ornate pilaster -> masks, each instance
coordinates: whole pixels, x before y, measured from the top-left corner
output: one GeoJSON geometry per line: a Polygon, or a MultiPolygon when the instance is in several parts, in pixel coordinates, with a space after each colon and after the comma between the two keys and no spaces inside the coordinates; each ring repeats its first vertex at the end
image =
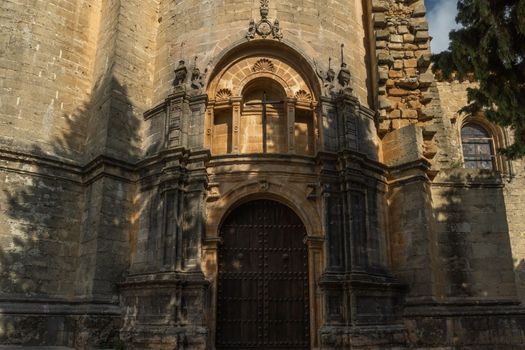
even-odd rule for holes
{"type": "Polygon", "coordinates": [[[240,128],[241,110],[241,106],[242,98],[231,98],[232,108],[232,121],[233,127],[232,134],[233,132],[232,141],[232,147],[233,153],[240,153],[240,128]]]}
{"type": "MultiPolygon", "coordinates": [[[[210,153],[203,150],[205,125],[211,125],[213,116],[206,116],[207,95],[198,94],[195,89],[188,91],[185,85],[184,67],[180,67],[177,74],[175,90],[163,103],[146,115],[147,120],[159,129],[150,131],[153,138],[163,134],[161,125],[165,125],[164,146],[140,163],[137,170],[139,175],[138,194],[142,204],[137,219],[139,228],[136,251],[129,274],[124,283],[120,284],[121,300],[124,310],[121,337],[132,350],[150,347],[159,349],[178,348],[205,349],[208,336],[206,310],[209,283],[204,277],[201,267],[201,246],[204,223],[204,203],[208,182],[205,165],[210,153]]],[[[197,85],[196,68],[191,82],[197,85]]]]}

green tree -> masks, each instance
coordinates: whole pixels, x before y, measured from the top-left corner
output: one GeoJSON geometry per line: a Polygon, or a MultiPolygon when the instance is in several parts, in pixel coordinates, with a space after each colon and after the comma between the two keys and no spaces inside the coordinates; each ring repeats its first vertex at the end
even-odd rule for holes
{"type": "Polygon", "coordinates": [[[525,0],[459,0],[456,21],[462,27],[450,33],[450,43],[449,50],[433,56],[433,71],[440,74],[444,79],[475,79],[479,84],[479,88],[468,89],[468,105],[460,111],[472,114],[482,111],[490,121],[505,127],[509,127],[514,130],[515,141],[502,152],[511,159],[525,156],[525,0]]]}

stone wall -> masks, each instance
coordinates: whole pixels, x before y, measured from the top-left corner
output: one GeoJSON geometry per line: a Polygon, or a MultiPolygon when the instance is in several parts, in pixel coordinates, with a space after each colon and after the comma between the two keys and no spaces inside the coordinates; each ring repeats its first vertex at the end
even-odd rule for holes
{"type": "Polygon", "coordinates": [[[467,89],[475,86],[475,84],[467,81],[461,82],[457,81],[447,82],[440,81],[435,84],[439,95],[440,103],[443,113],[444,122],[450,125],[448,133],[442,142],[448,149],[447,156],[450,162],[448,167],[456,167],[462,164],[461,145],[458,130],[459,132],[458,121],[460,125],[465,115],[459,112],[461,108],[467,105],[467,89]]]}
{"type": "Polygon", "coordinates": [[[311,250],[311,266],[315,343],[336,347],[396,344],[428,347],[518,344],[522,340],[523,310],[517,306],[516,295],[525,301],[524,163],[501,161],[503,175],[462,170],[457,126],[464,119],[455,112],[466,102],[465,84],[436,82],[429,69],[429,39],[423,0],[373,0],[269,1],[269,20],[278,19],[282,43],[264,44],[259,35],[247,45],[250,19],[260,20],[260,0],[201,1],[141,0],[56,0],[23,2],[6,0],[1,5],[0,71],[0,343],[74,346],[78,348],[113,347],[124,311],[123,338],[140,347],[155,339],[159,347],[204,348],[213,341],[212,281],[206,280],[200,265],[216,253],[221,212],[217,207],[210,222],[205,221],[206,208],[244,200],[244,196],[283,196],[284,190],[269,181],[277,170],[285,175],[280,182],[301,184],[287,189],[310,208],[306,220],[315,221],[308,243],[311,250]],[[319,104],[319,153],[315,158],[275,155],[238,160],[229,155],[209,161],[204,144],[207,85],[227,50],[242,43],[229,58],[246,48],[278,49],[299,67],[319,104]],[[201,71],[196,88],[173,90],[174,71],[182,58],[191,75],[195,67],[201,71]],[[350,87],[340,83],[341,93],[331,90],[326,70],[339,71],[343,60],[351,73],[350,87]],[[403,338],[404,328],[398,324],[403,284],[408,287],[404,317],[408,338],[403,338]],[[202,246],[210,255],[201,260],[202,246]],[[495,315],[484,324],[483,315],[495,315]],[[166,329],[165,338],[156,335],[166,329]]]}
{"type": "Polygon", "coordinates": [[[1,266],[1,289],[2,299],[8,296],[21,297],[26,295],[60,297],[68,298],[74,296],[74,287],[77,264],[78,242],[83,205],[83,190],[74,174],[60,174],[69,178],[57,178],[50,174],[35,175],[30,172],[41,169],[11,157],[3,157],[0,161],[3,166],[0,172],[0,181],[3,185],[0,194],[1,208],[0,212],[1,266]],[[11,166],[7,170],[4,166],[11,166]]]}
{"type": "MultiPolygon", "coordinates": [[[[408,1],[374,0],[372,4],[372,16],[374,31],[374,44],[371,50],[375,53],[375,62],[377,66],[377,107],[379,115],[378,126],[378,134],[381,136],[414,123],[423,128],[423,157],[432,162],[434,170],[440,168],[440,159],[435,155],[440,152],[439,141],[440,135],[446,134],[446,127],[443,123],[439,101],[435,88],[435,80],[430,68],[430,38],[428,32],[428,24],[425,17],[426,9],[422,0],[408,1]]],[[[385,158],[385,162],[390,162],[385,158]]]]}
{"type": "Polygon", "coordinates": [[[2,286],[0,326],[2,343],[76,346],[80,348],[107,345],[115,340],[119,312],[116,282],[123,280],[129,264],[133,234],[133,210],[134,192],[131,162],[136,162],[141,151],[141,121],[145,110],[150,107],[153,78],[154,39],[156,31],[158,2],[57,0],[53,1],[16,2],[8,0],[2,4],[2,25],[0,67],[2,73],[0,107],[0,221],[5,229],[0,232],[2,243],[2,286]],[[54,318],[47,312],[49,305],[53,305],[54,318]],[[31,317],[19,313],[24,309],[31,317]],[[22,303],[29,298],[31,304],[22,303]]]}
{"type": "Polygon", "coordinates": [[[0,129],[1,143],[4,147],[36,153],[43,153],[78,160],[82,157],[83,145],[86,134],[87,119],[81,107],[88,102],[91,83],[92,65],[92,56],[96,46],[94,29],[99,19],[96,6],[92,6],[92,1],[74,0],[54,0],[30,2],[7,1],[2,4],[2,26],[0,64],[0,71],[3,78],[1,88],[0,129]]]}
{"type": "MultiPolygon", "coordinates": [[[[197,0],[178,2],[164,0],[160,4],[159,19],[160,24],[157,39],[157,51],[154,101],[158,102],[165,98],[170,91],[173,80],[173,73],[179,60],[183,58],[190,67],[194,64],[194,57],[198,55],[197,64],[202,73],[206,68],[210,74],[221,53],[235,44],[247,41],[245,37],[249,27],[249,20],[253,18],[256,22],[260,20],[260,0],[201,1],[197,0]]],[[[362,1],[345,0],[327,1],[328,0],[303,2],[299,5],[293,2],[277,0],[271,0],[270,5],[269,20],[279,19],[284,42],[296,47],[308,58],[316,61],[319,69],[324,71],[328,69],[328,58],[332,58],[331,67],[337,71],[341,64],[340,44],[345,44],[345,59],[352,74],[352,84],[357,95],[363,104],[368,104],[368,87],[371,82],[368,71],[367,54],[368,43],[365,39],[365,27],[362,1]]]]}
{"type": "MultiPolygon", "coordinates": [[[[525,255],[524,249],[525,245],[522,213],[525,211],[525,179],[525,163],[521,160],[510,162],[502,157],[497,162],[498,169],[502,174],[501,191],[498,192],[498,199],[502,196],[504,202],[500,202],[501,209],[506,209],[505,219],[501,219],[499,224],[506,225],[509,232],[518,296],[521,300],[525,301],[525,265],[524,261],[525,255]]],[[[445,118],[449,120],[452,126],[451,131],[447,138],[447,143],[451,145],[450,149],[454,151],[449,153],[453,166],[461,167],[462,162],[460,137],[459,132],[461,124],[465,121],[466,115],[458,111],[467,104],[467,88],[476,86],[476,84],[467,81],[461,82],[453,81],[451,82],[439,82],[437,86],[445,118]]],[[[488,131],[491,131],[496,140],[496,148],[500,145],[503,147],[512,141],[512,131],[493,126],[488,131]]],[[[488,123],[483,126],[492,126],[488,123]]]]}
{"type": "Polygon", "coordinates": [[[6,276],[4,294],[35,295],[50,297],[73,297],[74,283],[84,194],[81,184],[80,167],[74,164],[82,161],[87,122],[84,106],[88,103],[92,69],[91,56],[96,46],[93,29],[97,23],[97,6],[91,6],[87,1],[59,1],[24,3],[8,1],[2,4],[3,16],[2,54],[0,58],[0,68],[2,72],[0,117],[2,126],[0,130],[0,156],[2,168],[0,207],[0,221],[5,223],[2,235],[5,243],[1,247],[5,257],[1,269],[6,276]]]}
{"type": "Polygon", "coordinates": [[[521,160],[512,162],[512,173],[506,183],[504,191],[506,211],[511,243],[516,280],[519,298],[525,305],[525,228],[523,224],[523,214],[525,211],[525,160],[521,160]]]}
{"type": "Polygon", "coordinates": [[[101,15],[96,35],[97,45],[94,60],[93,83],[90,103],[86,108],[89,118],[86,155],[87,161],[101,154],[134,162],[141,152],[142,136],[141,122],[145,111],[150,108],[153,85],[153,57],[155,50],[155,38],[157,27],[157,17],[158,3],[153,0],[145,2],[141,1],[140,6],[135,1],[101,1],[100,11],[101,15]]]}
{"type": "Polygon", "coordinates": [[[502,182],[501,177],[496,174],[481,172],[476,169],[453,169],[448,171],[443,170],[434,181],[432,187],[432,195],[436,222],[435,226],[437,243],[440,256],[441,268],[445,276],[445,289],[442,296],[451,298],[512,299],[516,297],[516,292],[512,262],[512,256],[502,182]]]}
{"type": "Polygon", "coordinates": [[[381,124],[381,130],[387,131],[411,124],[433,119],[433,115],[424,107],[433,99],[428,89],[434,80],[433,74],[428,69],[430,61],[428,26],[424,16],[426,12],[423,1],[400,2],[376,0],[373,4],[373,21],[375,30],[376,50],[378,67],[379,95],[379,110],[384,120],[381,124]]]}

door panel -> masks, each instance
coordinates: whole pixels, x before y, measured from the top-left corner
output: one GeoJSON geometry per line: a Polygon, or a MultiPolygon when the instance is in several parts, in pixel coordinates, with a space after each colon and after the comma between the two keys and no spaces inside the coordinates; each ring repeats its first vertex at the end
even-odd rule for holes
{"type": "Polygon", "coordinates": [[[304,241],[306,232],[303,224],[292,210],[277,202],[266,200],[258,200],[241,205],[228,217],[221,228],[222,244],[219,251],[219,268],[217,318],[217,349],[309,349],[309,319],[307,250],[304,241]]]}

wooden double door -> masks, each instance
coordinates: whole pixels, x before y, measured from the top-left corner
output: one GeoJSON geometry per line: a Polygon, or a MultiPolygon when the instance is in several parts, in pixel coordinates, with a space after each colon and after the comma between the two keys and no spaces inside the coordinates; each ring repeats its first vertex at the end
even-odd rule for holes
{"type": "Polygon", "coordinates": [[[308,252],[305,242],[306,230],[298,216],[287,206],[271,200],[256,200],[242,205],[232,212],[221,227],[222,244],[219,249],[219,260],[216,349],[263,349],[267,350],[290,349],[308,349],[310,324],[309,317],[308,282],[308,252]]]}

